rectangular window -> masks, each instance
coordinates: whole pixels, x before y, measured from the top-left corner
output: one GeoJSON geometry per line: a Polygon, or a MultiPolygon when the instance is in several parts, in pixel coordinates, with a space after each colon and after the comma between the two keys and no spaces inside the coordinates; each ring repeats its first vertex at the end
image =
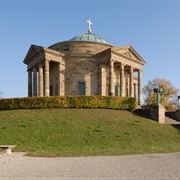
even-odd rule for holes
{"type": "Polygon", "coordinates": [[[120,90],[119,86],[115,86],[115,96],[120,96],[120,90]]]}
{"type": "Polygon", "coordinates": [[[79,82],[78,85],[78,95],[85,95],[85,83],[83,82],[79,82]]]}

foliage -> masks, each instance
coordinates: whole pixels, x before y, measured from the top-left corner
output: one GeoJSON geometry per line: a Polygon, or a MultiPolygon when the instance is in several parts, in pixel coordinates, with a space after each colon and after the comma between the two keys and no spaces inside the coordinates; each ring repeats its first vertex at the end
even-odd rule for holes
{"type": "Polygon", "coordinates": [[[143,92],[145,95],[146,96],[145,101],[145,105],[154,105],[156,102],[156,98],[153,91],[154,88],[162,88],[163,90],[161,98],[161,104],[165,107],[167,111],[174,111],[176,109],[177,101],[177,97],[179,90],[180,89],[175,88],[170,81],[165,79],[160,78],[156,78],[148,82],[148,84],[143,88],[143,92]]]}
{"type": "Polygon", "coordinates": [[[121,97],[100,96],[50,96],[48,97],[36,97],[16,98],[0,99],[0,110],[24,109],[33,109],[62,108],[100,108],[115,109],[119,109],[132,110],[136,108],[136,102],[135,98],[121,97]]]}
{"type": "Polygon", "coordinates": [[[30,109],[5,111],[0,111],[0,136],[1,144],[14,144],[18,146],[12,151],[21,151],[28,152],[29,155],[34,156],[79,156],[115,155],[135,154],[152,153],[179,152],[180,150],[180,127],[163,124],[135,115],[128,111],[107,109],[59,108],[53,109],[30,109]]]}

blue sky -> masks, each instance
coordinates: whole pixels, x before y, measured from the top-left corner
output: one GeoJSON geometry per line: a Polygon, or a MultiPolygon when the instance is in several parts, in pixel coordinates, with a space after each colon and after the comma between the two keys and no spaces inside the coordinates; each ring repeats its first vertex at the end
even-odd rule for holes
{"type": "Polygon", "coordinates": [[[92,28],[93,33],[102,37],[115,46],[122,46],[131,45],[142,57],[147,63],[143,68],[143,87],[151,80],[155,78],[164,78],[171,81],[176,88],[180,88],[179,72],[180,64],[180,0],[105,0],[0,0],[0,89],[0,97],[6,98],[17,97],[27,97],[27,68],[23,61],[27,52],[32,44],[39,45],[46,47],[58,42],[68,40],[79,34],[86,33],[88,28],[86,20],[90,18],[93,23],[92,28]]]}

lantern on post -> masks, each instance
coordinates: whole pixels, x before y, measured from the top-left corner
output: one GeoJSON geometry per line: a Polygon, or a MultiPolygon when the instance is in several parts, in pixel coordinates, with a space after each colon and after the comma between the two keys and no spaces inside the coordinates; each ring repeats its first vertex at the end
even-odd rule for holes
{"type": "Polygon", "coordinates": [[[178,111],[180,107],[179,108],[179,104],[180,96],[178,96],[178,111]]]}
{"type": "Polygon", "coordinates": [[[160,105],[161,103],[160,102],[163,90],[162,88],[154,88],[153,90],[156,96],[156,105],[160,105]]]}

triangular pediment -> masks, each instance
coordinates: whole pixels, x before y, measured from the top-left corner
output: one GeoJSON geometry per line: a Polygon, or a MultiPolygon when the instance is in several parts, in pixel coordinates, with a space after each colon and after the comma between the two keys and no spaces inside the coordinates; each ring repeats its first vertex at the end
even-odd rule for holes
{"type": "Polygon", "coordinates": [[[125,56],[129,57],[130,58],[136,59],[134,55],[127,50],[128,51],[119,52],[125,56]]]}
{"type": "Polygon", "coordinates": [[[32,47],[30,47],[26,56],[23,62],[26,64],[32,59],[37,56],[40,52],[42,52],[44,48],[42,46],[32,45],[30,46],[32,47]]]}
{"type": "Polygon", "coordinates": [[[130,59],[140,63],[142,64],[146,64],[145,60],[138,54],[132,46],[124,46],[120,47],[113,47],[112,46],[111,51],[123,56],[130,59]]]}

